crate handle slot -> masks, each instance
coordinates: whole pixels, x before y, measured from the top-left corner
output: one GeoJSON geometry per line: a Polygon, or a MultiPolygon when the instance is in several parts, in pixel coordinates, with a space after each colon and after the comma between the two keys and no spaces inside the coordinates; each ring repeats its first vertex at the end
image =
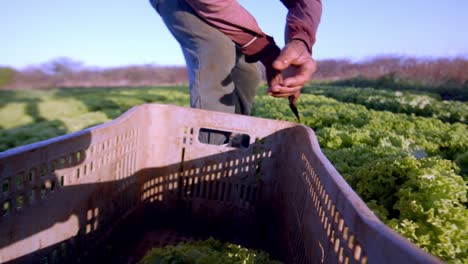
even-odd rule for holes
{"type": "Polygon", "coordinates": [[[244,149],[249,147],[250,143],[250,135],[241,133],[229,131],[219,130],[207,128],[200,128],[198,135],[198,139],[200,143],[225,147],[241,148],[244,149]]]}

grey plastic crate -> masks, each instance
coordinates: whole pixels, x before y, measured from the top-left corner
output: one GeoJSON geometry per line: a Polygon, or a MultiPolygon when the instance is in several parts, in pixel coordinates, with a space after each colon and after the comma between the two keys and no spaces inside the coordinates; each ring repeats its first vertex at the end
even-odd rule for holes
{"type": "Polygon", "coordinates": [[[82,131],[0,153],[1,206],[0,223],[0,262],[35,263],[59,263],[101,261],[101,263],[118,262],[126,263],[138,261],[148,248],[184,241],[202,239],[209,236],[267,250],[275,257],[288,263],[436,263],[440,261],[409,242],[380,222],[348,185],[322,153],[312,129],[292,123],[157,104],[147,104],[133,108],[114,121],[82,131]],[[199,143],[198,134],[201,128],[218,130],[249,135],[248,148],[237,148],[199,143]]]}

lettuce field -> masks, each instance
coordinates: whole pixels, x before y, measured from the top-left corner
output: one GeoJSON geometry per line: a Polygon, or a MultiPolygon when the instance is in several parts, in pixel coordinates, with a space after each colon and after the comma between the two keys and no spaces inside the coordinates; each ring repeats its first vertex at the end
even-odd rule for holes
{"type": "MultiPolygon", "coordinates": [[[[468,168],[468,102],[444,101],[435,95],[426,93],[406,92],[368,88],[338,87],[323,85],[311,85],[305,88],[298,106],[303,124],[314,129],[324,153],[351,186],[383,222],[425,250],[451,263],[468,263],[468,202],[467,198],[468,168]]],[[[79,130],[114,119],[132,106],[149,102],[164,103],[189,106],[188,87],[140,88],[76,88],[41,90],[0,91],[0,151],[79,130]]],[[[295,116],[290,111],[286,100],[280,100],[264,95],[264,88],[258,93],[252,115],[274,119],[295,121],[295,116]]]]}

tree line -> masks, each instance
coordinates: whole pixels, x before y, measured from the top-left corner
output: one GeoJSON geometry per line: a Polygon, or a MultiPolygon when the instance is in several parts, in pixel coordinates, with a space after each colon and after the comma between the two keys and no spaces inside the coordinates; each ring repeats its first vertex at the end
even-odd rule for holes
{"type": "MultiPolygon", "coordinates": [[[[8,67],[0,67],[0,88],[7,89],[69,87],[104,87],[127,86],[148,86],[168,84],[188,84],[188,76],[184,66],[137,65],[109,68],[84,67],[80,62],[67,58],[58,58],[40,65],[19,69],[15,69],[8,67]]],[[[354,61],[343,59],[330,59],[318,61],[318,68],[312,79],[321,82],[344,82],[350,85],[363,86],[372,85],[376,86],[391,85],[406,83],[416,84],[422,86],[434,86],[447,85],[459,87],[468,87],[468,58],[439,58],[435,59],[391,56],[382,56],[360,61],[354,61]]]]}

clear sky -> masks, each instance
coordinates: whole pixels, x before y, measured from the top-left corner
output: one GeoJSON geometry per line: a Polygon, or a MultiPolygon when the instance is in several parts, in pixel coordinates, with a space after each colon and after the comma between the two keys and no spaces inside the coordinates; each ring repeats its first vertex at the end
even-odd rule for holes
{"type": "MultiPolygon", "coordinates": [[[[136,64],[182,65],[184,61],[179,47],[147,0],[81,0],[77,1],[57,0],[6,0],[0,6],[0,65],[15,67],[20,69],[32,64],[39,64],[58,57],[68,57],[82,62],[87,66],[109,67],[136,64]]],[[[314,50],[314,57],[318,59],[335,58],[345,58],[359,60],[378,55],[407,55],[421,57],[441,57],[468,56],[468,0],[361,0],[357,1],[341,0],[323,0],[324,11],[314,50]]],[[[256,18],[263,30],[274,37],[281,46],[284,42],[283,35],[286,10],[278,0],[239,0],[256,18]]]]}

